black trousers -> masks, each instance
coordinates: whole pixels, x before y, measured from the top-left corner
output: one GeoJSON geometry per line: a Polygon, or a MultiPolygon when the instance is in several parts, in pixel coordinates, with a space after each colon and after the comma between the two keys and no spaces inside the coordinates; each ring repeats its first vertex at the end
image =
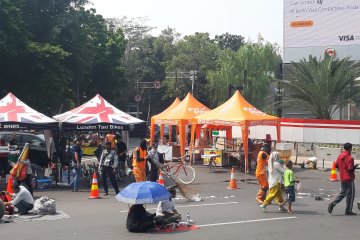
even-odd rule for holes
{"type": "Polygon", "coordinates": [[[103,166],[102,171],[102,177],[103,185],[105,193],[108,193],[107,177],[109,176],[110,181],[117,195],[118,192],[119,194],[119,190],[116,179],[113,172],[113,168],[111,167],[103,166]]]}
{"type": "Polygon", "coordinates": [[[352,212],[354,199],[355,193],[355,186],[354,181],[350,181],[352,182],[341,182],[341,191],[340,193],[335,199],[332,203],[333,207],[334,206],[340,202],[345,196],[346,198],[346,208],[345,213],[349,213],[352,212]]]}
{"type": "Polygon", "coordinates": [[[27,202],[23,200],[18,203],[14,205],[18,210],[20,215],[24,215],[28,214],[28,211],[32,209],[33,209],[34,205],[27,202]]]}
{"type": "Polygon", "coordinates": [[[6,157],[0,157],[0,177],[5,177],[9,172],[8,158],[6,157]]]}

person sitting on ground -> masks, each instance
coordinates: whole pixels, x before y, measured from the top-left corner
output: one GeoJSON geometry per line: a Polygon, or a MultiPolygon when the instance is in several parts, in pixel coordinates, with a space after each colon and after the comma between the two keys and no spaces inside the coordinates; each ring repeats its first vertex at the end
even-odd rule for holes
{"type": "Polygon", "coordinates": [[[5,202],[4,205],[7,206],[13,206],[17,208],[20,215],[27,215],[30,210],[33,209],[34,205],[34,200],[30,192],[24,186],[20,186],[18,182],[14,180],[13,185],[14,194],[8,193],[6,194],[12,195],[12,200],[9,202],[5,202]]]}
{"type": "Polygon", "coordinates": [[[155,214],[150,214],[152,213],[147,212],[143,204],[135,204],[130,207],[126,222],[126,226],[129,232],[134,232],[139,233],[148,232],[154,230],[155,226],[155,224],[154,220],[155,214]]]}
{"type": "Polygon", "coordinates": [[[169,199],[169,200],[160,201],[156,212],[155,221],[157,223],[163,225],[180,222],[181,218],[181,214],[179,214],[175,207],[175,204],[174,199],[176,196],[176,190],[174,189],[170,189],[169,191],[171,195],[169,199]]]}

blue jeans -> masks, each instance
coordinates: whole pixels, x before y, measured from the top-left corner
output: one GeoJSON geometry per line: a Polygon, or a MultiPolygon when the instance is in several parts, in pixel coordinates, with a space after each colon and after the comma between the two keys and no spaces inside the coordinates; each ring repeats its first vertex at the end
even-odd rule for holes
{"type": "Polygon", "coordinates": [[[79,181],[81,177],[82,174],[81,167],[75,166],[74,165],[73,172],[75,175],[74,177],[70,183],[70,187],[74,187],[73,188],[76,192],[79,188],[79,181]]]}

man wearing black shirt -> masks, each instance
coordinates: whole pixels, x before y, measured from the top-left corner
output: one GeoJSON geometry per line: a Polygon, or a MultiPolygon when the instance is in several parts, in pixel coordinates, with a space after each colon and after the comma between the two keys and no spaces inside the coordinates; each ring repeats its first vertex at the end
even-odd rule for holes
{"type": "Polygon", "coordinates": [[[118,157],[119,162],[125,162],[126,160],[127,145],[123,142],[120,135],[118,134],[116,134],[116,142],[117,140],[116,144],[118,157]]]}

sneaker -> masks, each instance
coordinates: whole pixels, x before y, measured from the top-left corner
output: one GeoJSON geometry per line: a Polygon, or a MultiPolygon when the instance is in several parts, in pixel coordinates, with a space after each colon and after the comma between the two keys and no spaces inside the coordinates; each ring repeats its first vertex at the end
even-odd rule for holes
{"type": "Polygon", "coordinates": [[[110,195],[108,193],[104,193],[104,196],[110,195]]]}
{"type": "Polygon", "coordinates": [[[282,212],[287,212],[287,209],[283,207],[285,206],[281,205],[279,207],[279,211],[282,212]]]}
{"type": "Polygon", "coordinates": [[[328,213],[331,214],[333,210],[334,206],[331,202],[328,206],[328,213]]]}
{"type": "Polygon", "coordinates": [[[358,214],[357,213],[351,212],[346,212],[345,215],[353,216],[358,214]]]}
{"type": "Polygon", "coordinates": [[[262,204],[259,206],[262,212],[266,212],[266,205],[262,204]]]}

